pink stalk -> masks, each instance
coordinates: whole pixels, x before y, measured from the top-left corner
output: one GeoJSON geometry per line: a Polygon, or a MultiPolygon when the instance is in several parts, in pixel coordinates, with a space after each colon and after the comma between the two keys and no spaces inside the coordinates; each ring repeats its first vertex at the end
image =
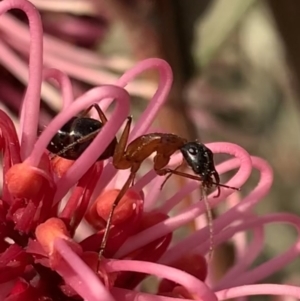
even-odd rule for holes
{"type": "Polygon", "coordinates": [[[54,68],[45,68],[43,72],[43,79],[46,80],[53,79],[58,83],[61,90],[62,96],[63,106],[63,110],[67,108],[74,100],[72,85],[70,79],[66,74],[59,70],[54,68]]]}
{"type": "Polygon", "coordinates": [[[111,260],[107,262],[106,261],[105,266],[108,272],[131,271],[150,274],[154,275],[161,278],[165,278],[185,287],[190,293],[203,300],[217,300],[215,296],[209,288],[201,281],[195,277],[187,273],[177,269],[170,267],[166,266],[162,266],[158,264],[144,261],[128,260],[111,260]]]}
{"type": "MultiPolygon", "coordinates": [[[[112,293],[116,300],[121,301],[135,300],[142,301],[158,301],[158,297],[160,301],[195,301],[195,299],[189,299],[176,297],[176,299],[173,297],[159,296],[151,294],[145,293],[143,293],[139,291],[127,290],[128,289],[112,288],[112,293]]],[[[201,301],[204,300],[205,299],[201,299],[201,301]]]]}
{"type": "Polygon", "coordinates": [[[235,287],[216,292],[219,301],[246,296],[266,295],[277,296],[288,296],[300,299],[300,288],[295,286],[288,285],[266,284],[257,284],[255,285],[247,285],[239,287],[235,287]]]}
{"type": "MultiPolygon", "coordinates": [[[[277,222],[292,224],[297,230],[298,234],[298,238],[294,245],[282,254],[264,263],[250,271],[248,271],[239,276],[238,279],[231,279],[232,284],[227,283],[227,285],[233,286],[234,285],[243,285],[257,282],[271,275],[285,266],[299,256],[300,250],[300,241],[299,236],[300,226],[300,218],[294,215],[290,214],[270,214],[266,216],[260,217],[254,218],[256,219],[246,221],[242,224],[237,226],[231,226],[228,230],[224,230],[221,234],[216,236],[216,239],[220,241],[220,243],[226,240],[237,232],[246,230],[252,228],[256,226],[262,226],[267,223],[279,223],[277,222]]],[[[218,287],[218,289],[222,289],[224,287],[218,287]]]]}
{"type": "Polygon", "coordinates": [[[67,265],[63,264],[58,264],[55,268],[56,270],[64,279],[80,296],[86,300],[93,301],[99,301],[99,297],[101,296],[101,300],[110,301],[114,301],[113,297],[112,297],[103,284],[93,271],[78,257],[63,239],[57,238],[54,242],[54,247],[56,251],[60,254],[67,265]]]}
{"type": "MultiPolygon", "coordinates": [[[[236,260],[238,260],[243,257],[248,248],[248,240],[247,233],[238,233],[231,240],[234,245],[235,252],[235,256],[236,260]]],[[[225,199],[227,210],[228,210],[232,208],[242,201],[242,197],[241,192],[237,192],[228,197],[226,201],[225,199]]],[[[256,233],[258,237],[259,236],[260,236],[262,230],[263,233],[263,229],[259,228],[255,228],[254,230],[253,228],[253,234],[256,238],[256,233]]],[[[251,212],[247,212],[244,216],[246,218],[250,218],[254,216],[256,216],[252,213],[252,209],[251,212]]],[[[262,233],[261,237],[264,242],[264,234],[262,233]]],[[[251,240],[251,243],[256,240],[255,238],[251,240]]],[[[237,221],[237,223],[242,222],[242,219],[241,221],[237,221]]]]}
{"type": "MultiPolygon", "coordinates": [[[[253,263],[262,251],[263,249],[265,237],[263,227],[256,227],[250,229],[253,237],[251,242],[245,244],[243,251],[239,254],[238,258],[233,266],[222,278],[218,284],[218,286],[222,286],[224,284],[231,281],[231,279],[237,278],[244,271],[253,263]]],[[[234,235],[234,237],[240,234],[246,237],[246,232],[241,232],[234,235]]],[[[252,218],[258,218],[253,215],[252,218]]],[[[248,219],[250,217],[244,217],[248,219]]],[[[225,231],[224,229],[221,233],[225,231]]],[[[243,217],[240,218],[243,219],[243,217]]]]}
{"type": "MultiPolygon", "coordinates": [[[[104,57],[100,54],[68,43],[48,34],[44,34],[44,50],[47,55],[52,54],[55,58],[55,56],[60,57],[64,60],[83,65],[90,68],[96,68],[103,67],[107,68],[112,69],[119,72],[124,72],[135,64],[133,62],[125,57],[123,58],[114,56],[104,57]]],[[[0,26],[1,30],[6,34],[13,35],[13,38],[19,41],[27,48],[29,47],[30,39],[29,32],[27,28],[23,26],[23,23],[12,16],[3,16],[3,21],[0,26]]]]}
{"type": "Polygon", "coordinates": [[[30,47],[29,70],[29,77],[28,84],[22,107],[23,112],[21,115],[22,120],[21,122],[22,126],[21,149],[21,156],[24,160],[30,153],[36,140],[40,104],[40,97],[42,78],[42,60],[43,44],[42,37],[43,35],[42,26],[39,13],[31,3],[23,0],[5,0],[0,3],[0,15],[11,9],[20,9],[27,15],[29,22],[30,34],[31,38],[30,47]]]}
{"type": "MultiPolygon", "coordinates": [[[[116,82],[117,76],[111,72],[103,69],[104,65],[109,64],[111,58],[103,58],[99,60],[99,56],[95,56],[93,52],[81,49],[77,52],[83,57],[81,61],[80,58],[76,59],[76,51],[71,60],[71,57],[75,47],[67,44],[66,50],[63,52],[64,45],[62,41],[54,38],[53,43],[58,46],[52,46],[50,41],[45,46],[51,46],[51,48],[56,48],[56,52],[44,52],[44,64],[50,66],[60,66],[60,69],[77,79],[87,82],[93,85],[108,84],[112,84],[116,82]],[[85,62],[81,62],[85,57],[92,59],[85,62]],[[98,61],[94,61],[93,58],[98,59],[98,61]],[[101,63],[105,60],[106,64],[101,63]]],[[[19,42],[24,40],[26,34],[28,34],[21,22],[16,21],[11,17],[5,16],[5,22],[0,24],[0,28],[10,35],[9,38],[5,39],[6,43],[10,45],[22,53],[27,54],[28,47],[25,43],[19,42]],[[25,35],[21,35],[22,31],[25,35]]],[[[127,90],[131,93],[143,97],[150,97],[155,89],[153,84],[144,80],[139,80],[130,83],[127,90]]],[[[125,59],[123,60],[118,58],[113,60],[113,64],[116,64],[115,61],[132,67],[132,64],[127,63],[125,59]]],[[[26,40],[29,40],[29,36],[26,40]]]]}

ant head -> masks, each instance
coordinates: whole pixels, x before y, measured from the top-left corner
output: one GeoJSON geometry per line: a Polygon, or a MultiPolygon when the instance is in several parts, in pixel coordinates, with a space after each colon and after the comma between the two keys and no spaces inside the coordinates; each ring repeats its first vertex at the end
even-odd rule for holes
{"type": "Polygon", "coordinates": [[[204,181],[211,181],[211,178],[216,172],[213,159],[213,155],[212,151],[203,144],[198,142],[187,142],[180,150],[188,165],[191,167],[195,174],[199,174],[204,181]]]}
{"type": "Polygon", "coordinates": [[[213,152],[202,143],[194,141],[196,142],[189,142],[184,145],[180,150],[187,164],[191,167],[195,174],[199,175],[202,180],[202,185],[209,188],[213,186],[213,184],[219,186],[220,180],[219,174],[216,170],[214,163],[214,157],[213,152]]]}
{"type": "Polygon", "coordinates": [[[202,185],[207,188],[211,188],[214,185],[216,185],[218,189],[218,194],[214,197],[218,197],[220,194],[220,187],[223,187],[235,190],[240,190],[239,188],[233,187],[226,185],[220,183],[220,178],[218,173],[216,170],[214,163],[213,152],[203,144],[198,142],[187,142],[180,150],[188,165],[191,167],[195,174],[199,175],[202,181],[202,185]]]}

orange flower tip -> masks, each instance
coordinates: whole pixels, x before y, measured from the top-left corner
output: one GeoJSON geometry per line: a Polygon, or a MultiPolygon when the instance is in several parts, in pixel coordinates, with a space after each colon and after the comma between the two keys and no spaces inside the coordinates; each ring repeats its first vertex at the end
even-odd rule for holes
{"type": "Polygon", "coordinates": [[[38,225],[35,231],[36,238],[44,249],[49,255],[53,253],[53,249],[54,241],[56,238],[60,238],[68,240],[71,240],[65,224],[61,219],[57,218],[51,218],[39,225],[38,225]]]}
{"type": "Polygon", "coordinates": [[[57,175],[57,177],[61,178],[68,170],[74,163],[75,161],[62,158],[58,156],[56,156],[51,159],[51,164],[53,172],[57,175]]]}
{"type": "Polygon", "coordinates": [[[13,165],[8,171],[5,176],[5,180],[9,191],[13,196],[20,198],[32,198],[36,196],[40,192],[43,185],[48,176],[44,171],[31,166],[24,162],[22,163],[13,165]]]}
{"type": "MultiPolygon", "coordinates": [[[[128,190],[122,198],[119,203],[115,210],[113,217],[113,224],[117,225],[129,219],[134,213],[137,207],[137,203],[141,200],[141,195],[137,192],[133,190],[128,190]]],[[[120,191],[119,189],[114,189],[106,191],[98,197],[95,203],[95,206],[92,206],[91,210],[96,210],[98,216],[99,216],[105,220],[107,220],[111,210],[113,203],[116,199],[120,191]]]]}

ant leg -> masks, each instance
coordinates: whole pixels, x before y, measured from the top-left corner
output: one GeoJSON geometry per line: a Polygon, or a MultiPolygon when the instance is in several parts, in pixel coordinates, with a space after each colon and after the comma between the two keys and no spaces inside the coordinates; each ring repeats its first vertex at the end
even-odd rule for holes
{"type": "MultiPolygon", "coordinates": [[[[167,169],[156,170],[157,174],[160,175],[165,175],[169,173],[171,173],[180,176],[198,181],[203,182],[202,178],[198,176],[193,175],[175,170],[170,169],[166,168],[167,169]]],[[[240,188],[236,187],[229,186],[224,184],[222,184],[216,181],[217,182],[210,182],[210,184],[213,184],[219,188],[220,187],[222,187],[238,191],[240,191],[240,188]]],[[[215,179],[217,179],[216,176],[215,179]]]]}
{"type": "MultiPolygon", "coordinates": [[[[220,178],[217,172],[214,172],[212,176],[214,177],[216,183],[219,184],[220,182],[220,178]]],[[[219,197],[221,192],[220,186],[217,186],[217,194],[213,197],[215,198],[219,197]]]]}
{"type": "Polygon", "coordinates": [[[112,205],[112,207],[108,217],[104,233],[100,247],[99,254],[99,258],[101,258],[106,246],[108,240],[108,236],[111,224],[112,224],[112,220],[114,212],[117,206],[124,195],[129,188],[131,184],[135,177],[135,172],[132,172],[123,186],[112,205]]]}
{"type": "Polygon", "coordinates": [[[92,105],[78,115],[78,117],[83,117],[87,115],[89,111],[93,108],[95,108],[99,116],[100,120],[103,124],[103,125],[107,122],[107,118],[102,110],[98,104],[94,104],[92,105]]]}
{"type": "Polygon", "coordinates": [[[212,210],[210,206],[210,204],[207,198],[207,193],[205,187],[202,188],[204,189],[200,189],[201,193],[201,199],[203,200],[205,207],[206,211],[206,215],[209,231],[209,247],[208,258],[211,259],[212,259],[213,255],[214,245],[214,236],[213,219],[213,215],[212,210]]]}
{"type": "Polygon", "coordinates": [[[199,181],[203,181],[201,177],[197,176],[182,172],[178,171],[177,172],[177,168],[173,170],[173,169],[166,168],[164,169],[156,170],[156,173],[161,176],[169,174],[173,174],[187,178],[199,181]]]}
{"type": "MultiPolygon", "coordinates": [[[[206,187],[207,186],[203,185],[203,181],[200,177],[192,175],[182,172],[176,170],[178,167],[174,170],[168,168],[155,171],[160,175],[171,174],[173,174],[187,178],[188,178],[202,182],[201,197],[201,198],[204,202],[205,208],[206,208],[208,223],[210,241],[209,256],[210,259],[212,257],[214,240],[213,242],[213,238],[214,236],[213,225],[213,217],[209,202],[207,198],[206,187]]],[[[219,183],[215,183],[213,184],[219,185],[219,183]]],[[[219,186],[218,189],[220,189],[219,186]]]]}
{"type": "MultiPolygon", "coordinates": [[[[174,173],[172,173],[170,172],[165,178],[165,179],[161,185],[160,190],[162,190],[164,186],[169,179],[174,173]]],[[[182,161],[180,165],[179,165],[173,170],[176,171],[184,164],[184,161],[182,161]]]]}
{"type": "Polygon", "coordinates": [[[119,141],[116,146],[115,151],[113,157],[113,165],[118,169],[126,169],[131,167],[131,166],[130,162],[127,162],[124,157],[124,155],[128,141],[131,125],[132,121],[132,117],[130,116],[127,117],[127,122],[124,129],[119,141]]]}

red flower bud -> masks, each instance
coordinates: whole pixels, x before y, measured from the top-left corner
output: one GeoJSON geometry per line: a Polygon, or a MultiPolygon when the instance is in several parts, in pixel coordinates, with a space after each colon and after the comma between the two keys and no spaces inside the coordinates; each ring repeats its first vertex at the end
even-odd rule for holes
{"type": "Polygon", "coordinates": [[[40,243],[49,256],[53,252],[53,248],[54,240],[59,237],[65,239],[70,240],[70,236],[67,230],[66,226],[62,220],[57,218],[50,218],[45,222],[37,226],[35,233],[37,239],[40,243]]]}
{"type": "MultiPolygon", "coordinates": [[[[104,226],[111,211],[112,205],[115,200],[119,194],[120,190],[116,189],[106,191],[98,197],[85,216],[89,223],[93,224],[96,228],[100,228],[99,225],[104,226]],[[102,218],[105,222],[101,222],[100,218],[102,218]]],[[[112,221],[114,225],[119,224],[131,218],[134,213],[136,209],[136,203],[141,200],[141,196],[133,190],[128,190],[122,198],[119,203],[114,212],[112,221]]]]}
{"type": "Polygon", "coordinates": [[[46,174],[41,170],[31,166],[24,162],[25,163],[16,164],[11,167],[8,171],[5,177],[6,184],[9,191],[12,195],[18,198],[26,198],[30,199],[36,196],[40,191],[43,184],[45,180],[46,174]]]}

